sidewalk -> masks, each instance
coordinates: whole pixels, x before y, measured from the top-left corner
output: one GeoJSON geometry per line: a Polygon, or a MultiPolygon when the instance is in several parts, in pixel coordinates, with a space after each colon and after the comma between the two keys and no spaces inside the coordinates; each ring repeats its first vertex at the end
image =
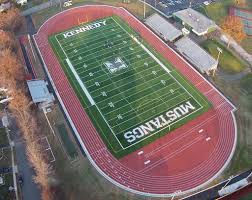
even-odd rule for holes
{"type": "MultiPolygon", "coordinates": [[[[245,60],[249,63],[251,68],[252,68],[252,55],[247,53],[236,41],[232,40],[231,39],[230,46],[231,48],[245,60]]],[[[220,38],[224,43],[228,44],[228,39],[226,35],[222,34],[220,38]]]]}
{"type": "Polygon", "coordinates": [[[25,200],[40,200],[41,198],[40,194],[40,190],[37,184],[35,183],[34,182],[33,178],[34,174],[34,170],[32,169],[30,165],[27,157],[25,148],[25,144],[23,141],[19,128],[17,127],[15,119],[11,117],[9,117],[10,123],[11,123],[10,128],[11,138],[15,143],[15,147],[16,161],[18,169],[19,175],[21,175],[22,176],[24,181],[23,182],[21,189],[22,195],[22,199],[25,200]]]}

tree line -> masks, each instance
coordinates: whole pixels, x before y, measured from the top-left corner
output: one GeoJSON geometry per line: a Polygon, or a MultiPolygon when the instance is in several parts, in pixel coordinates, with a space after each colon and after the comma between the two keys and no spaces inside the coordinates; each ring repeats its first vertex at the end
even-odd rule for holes
{"type": "Polygon", "coordinates": [[[25,80],[25,73],[23,65],[19,58],[19,50],[18,42],[15,37],[15,33],[22,25],[22,16],[17,8],[12,8],[7,11],[0,14],[0,87],[7,89],[5,96],[14,98],[8,103],[8,109],[14,114],[26,145],[26,153],[30,163],[35,172],[34,181],[41,187],[41,195],[43,200],[53,200],[53,195],[50,186],[51,179],[49,178],[53,176],[53,171],[51,167],[47,162],[41,146],[38,139],[41,135],[41,130],[36,119],[36,112],[31,107],[32,104],[30,99],[27,95],[27,86],[25,80]]]}

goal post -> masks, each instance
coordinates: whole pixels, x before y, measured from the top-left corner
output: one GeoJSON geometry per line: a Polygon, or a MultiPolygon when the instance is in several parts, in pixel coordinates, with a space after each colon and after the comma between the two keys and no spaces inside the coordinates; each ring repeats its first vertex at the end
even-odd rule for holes
{"type": "Polygon", "coordinates": [[[78,17],[78,25],[81,25],[89,22],[88,17],[86,14],[83,18],[78,17]]]}

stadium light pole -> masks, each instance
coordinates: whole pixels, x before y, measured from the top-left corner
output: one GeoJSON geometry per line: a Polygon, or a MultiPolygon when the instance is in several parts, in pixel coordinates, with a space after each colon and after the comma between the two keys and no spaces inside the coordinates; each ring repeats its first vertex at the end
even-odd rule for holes
{"type": "Polygon", "coordinates": [[[59,0],[60,8],[61,12],[62,10],[62,5],[61,0],[59,0]]]}
{"type": "Polygon", "coordinates": [[[215,70],[214,68],[213,75],[214,76],[215,76],[215,72],[216,72],[219,61],[220,55],[223,51],[222,50],[220,47],[217,47],[218,54],[217,59],[217,65],[215,70]]]}
{"type": "Polygon", "coordinates": [[[252,176],[252,171],[247,177],[247,179],[252,176]]]}
{"type": "Polygon", "coordinates": [[[146,12],[146,0],[144,0],[144,9],[143,7],[144,13],[144,18],[145,20],[146,12]]]}
{"type": "Polygon", "coordinates": [[[181,193],[181,190],[177,190],[179,191],[175,191],[172,195],[172,196],[171,200],[172,200],[181,193]]]}
{"type": "Polygon", "coordinates": [[[218,53],[217,61],[219,62],[220,54],[223,52],[221,48],[217,47],[218,53]]]}

